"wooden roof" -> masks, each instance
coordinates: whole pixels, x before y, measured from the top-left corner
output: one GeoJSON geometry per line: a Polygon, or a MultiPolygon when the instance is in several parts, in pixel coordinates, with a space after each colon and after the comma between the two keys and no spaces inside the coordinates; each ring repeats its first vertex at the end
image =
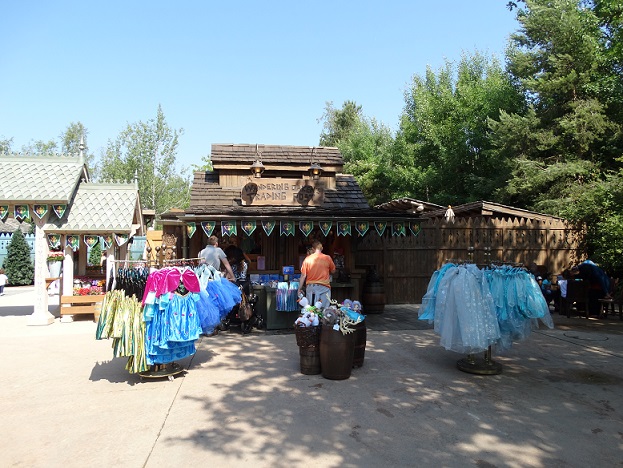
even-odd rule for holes
{"type": "MultiPolygon", "coordinates": [[[[565,221],[563,218],[508,206],[492,202],[484,201],[477,201],[451,207],[456,217],[465,217],[486,216],[498,218],[514,218],[530,220],[547,221],[554,220],[565,221]]],[[[431,211],[423,215],[428,218],[439,218],[445,215],[447,208],[446,206],[436,211],[431,211]]]]}

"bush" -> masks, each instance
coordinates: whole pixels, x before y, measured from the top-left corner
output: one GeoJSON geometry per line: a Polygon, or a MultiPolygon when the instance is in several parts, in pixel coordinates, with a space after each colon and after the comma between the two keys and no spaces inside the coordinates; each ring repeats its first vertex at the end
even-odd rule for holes
{"type": "Polygon", "coordinates": [[[20,229],[17,229],[14,233],[7,249],[7,255],[3,263],[3,267],[9,280],[9,284],[14,285],[29,285],[33,284],[34,276],[34,266],[31,260],[31,250],[20,229]]]}

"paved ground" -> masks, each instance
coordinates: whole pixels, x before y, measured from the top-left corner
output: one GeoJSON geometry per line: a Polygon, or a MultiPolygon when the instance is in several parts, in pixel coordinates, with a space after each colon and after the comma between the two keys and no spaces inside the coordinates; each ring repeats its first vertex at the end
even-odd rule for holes
{"type": "Polygon", "coordinates": [[[4,360],[0,382],[0,466],[51,467],[185,467],[192,463],[218,467],[373,467],[386,466],[569,467],[623,465],[623,321],[555,317],[556,329],[534,331],[530,338],[494,359],[503,366],[503,374],[484,376],[459,372],[455,363],[464,356],[440,348],[437,334],[426,324],[416,320],[417,306],[388,306],[383,314],[368,317],[368,337],[364,365],[346,380],[336,381],[300,374],[298,350],[292,334],[256,332],[244,337],[234,331],[199,340],[197,354],[181,363],[188,371],[174,380],[142,380],[124,370],[125,359],[112,358],[111,342],[94,340],[95,324],[87,319],[38,327],[25,325],[32,310],[32,288],[6,288],[7,295],[0,297],[0,344],[4,360]]]}

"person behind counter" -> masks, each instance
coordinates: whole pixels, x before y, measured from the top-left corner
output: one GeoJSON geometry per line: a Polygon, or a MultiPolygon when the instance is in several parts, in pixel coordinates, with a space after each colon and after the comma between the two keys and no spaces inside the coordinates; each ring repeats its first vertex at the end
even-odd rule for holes
{"type": "Polygon", "coordinates": [[[330,255],[322,254],[323,248],[322,242],[316,240],[312,243],[313,253],[305,258],[301,267],[301,274],[299,284],[298,293],[301,293],[305,284],[306,286],[306,296],[311,305],[320,300],[323,308],[330,306],[331,280],[330,275],[337,269],[330,255]]]}
{"type": "Polygon", "coordinates": [[[200,251],[198,256],[202,259],[202,263],[209,265],[220,271],[222,265],[226,271],[226,277],[228,280],[235,281],[235,276],[225,253],[218,245],[218,238],[215,236],[210,236],[206,247],[200,251]]]}

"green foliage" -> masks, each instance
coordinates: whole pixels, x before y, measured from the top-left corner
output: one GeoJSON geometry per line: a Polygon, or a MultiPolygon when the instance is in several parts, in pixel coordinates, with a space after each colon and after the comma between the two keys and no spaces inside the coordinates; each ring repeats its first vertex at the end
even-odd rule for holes
{"type": "Polygon", "coordinates": [[[176,167],[176,154],[179,137],[184,130],[171,130],[159,105],[156,118],[144,122],[140,121],[127,126],[114,141],[109,140],[107,149],[101,160],[101,178],[105,180],[131,180],[137,174],[141,201],[144,208],[154,209],[157,216],[173,208],[187,208],[190,200],[190,182],[185,169],[178,171],[176,167]]]}
{"type": "Polygon", "coordinates": [[[510,175],[510,153],[496,150],[491,143],[488,122],[499,118],[502,112],[506,114],[521,111],[525,107],[522,95],[496,59],[476,53],[472,56],[464,55],[456,66],[449,61],[436,73],[429,68],[424,77],[414,76],[412,85],[405,95],[406,103],[396,140],[401,152],[405,172],[404,176],[409,185],[404,186],[404,191],[416,198],[431,200],[441,204],[453,204],[491,198],[497,189],[502,186],[510,175]]]}
{"type": "Polygon", "coordinates": [[[0,154],[3,153],[10,153],[12,150],[13,138],[9,138],[11,139],[0,139],[0,154]]]}
{"type": "Polygon", "coordinates": [[[323,132],[321,133],[319,145],[323,146],[337,146],[339,142],[345,140],[356,128],[359,122],[362,118],[362,107],[358,105],[353,101],[345,101],[343,105],[342,109],[335,109],[332,102],[326,102],[325,109],[323,116],[319,120],[324,121],[323,132]]]}
{"type": "Polygon", "coordinates": [[[34,266],[31,260],[31,251],[30,247],[26,241],[21,230],[19,228],[13,233],[11,241],[7,248],[7,255],[2,264],[11,285],[32,285],[34,278],[34,266]]]}
{"type": "Polygon", "coordinates": [[[96,244],[91,248],[89,253],[88,264],[91,265],[99,266],[101,261],[102,251],[100,244],[100,242],[96,244]]]}

